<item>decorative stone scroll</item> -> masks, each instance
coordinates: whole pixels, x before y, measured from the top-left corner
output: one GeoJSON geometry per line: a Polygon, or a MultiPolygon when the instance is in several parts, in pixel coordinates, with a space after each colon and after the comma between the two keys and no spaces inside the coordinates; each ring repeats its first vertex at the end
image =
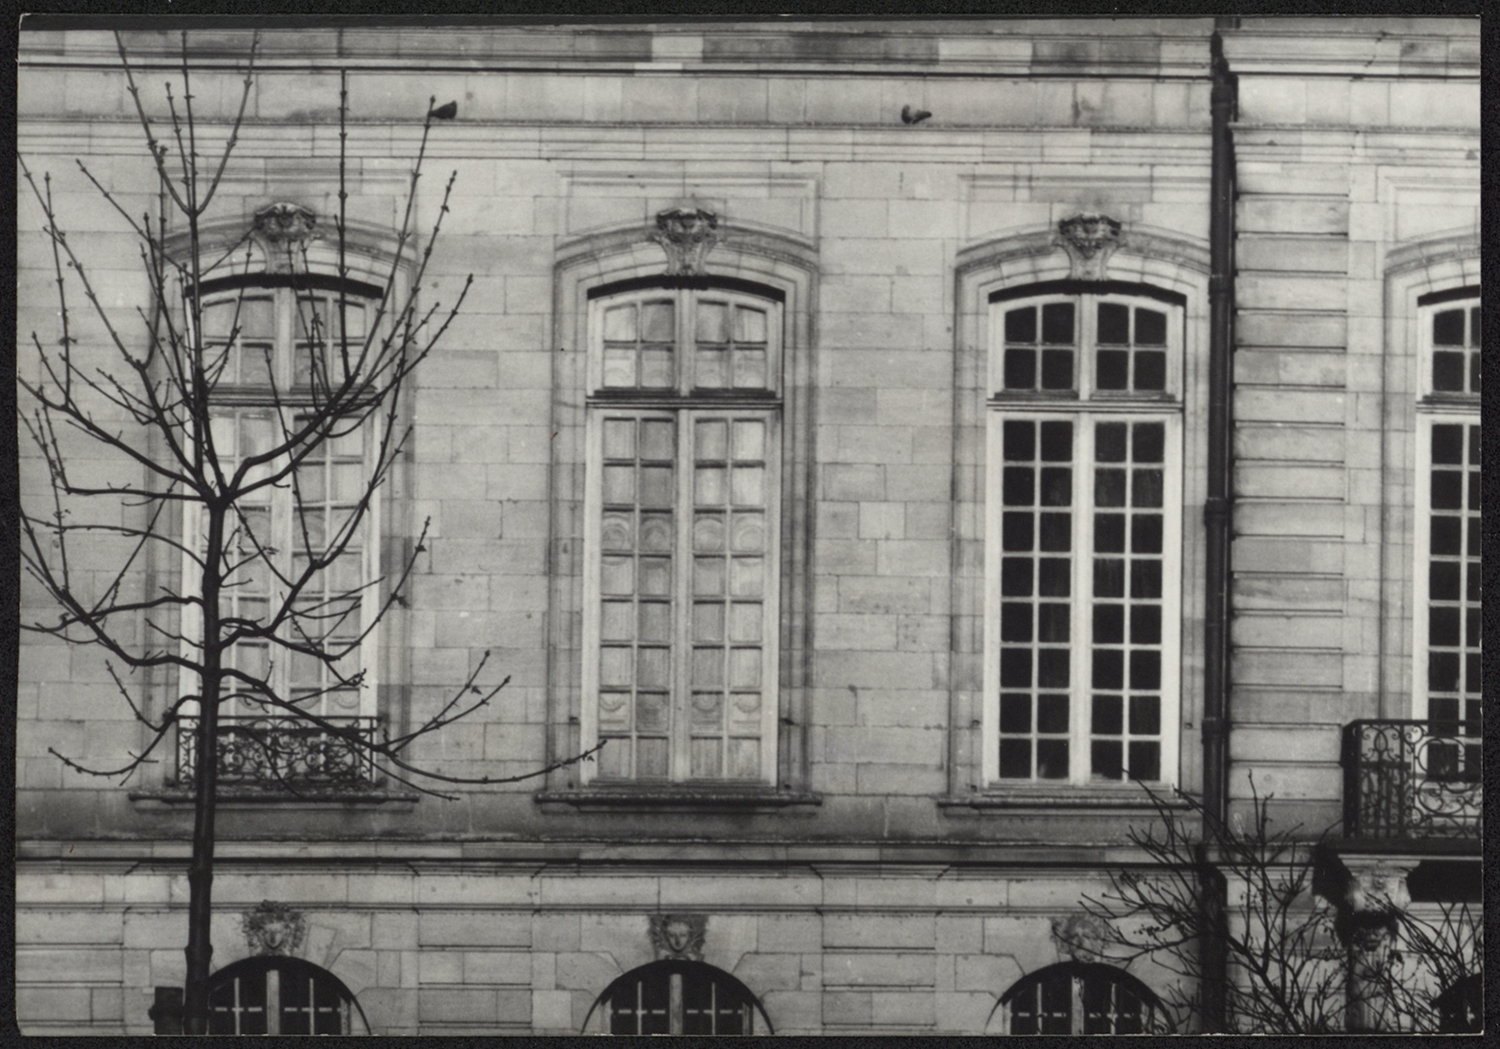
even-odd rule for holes
{"type": "Polygon", "coordinates": [[[294,203],[278,202],[266,206],[255,213],[252,224],[252,236],[265,252],[273,271],[283,271],[291,268],[292,260],[301,254],[310,242],[321,235],[316,214],[310,209],[294,203]]]}
{"type": "Polygon", "coordinates": [[[693,276],[703,273],[705,256],[722,237],[718,229],[718,216],[712,211],[678,208],[661,211],[656,216],[656,231],[649,236],[650,240],[662,246],[667,256],[667,276],[693,276]]]}
{"type": "Polygon", "coordinates": [[[1081,214],[1059,221],[1058,226],[1059,240],[1071,259],[1071,278],[1085,280],[1104,280],[1108,258],[1122,240],[1122,223],[1102,214],[1081,214]]]}
{"type": "Polygon", "coordinates": [[[659,914],[649,917],[649,934],[657,959],[678,959],[702,961],[706,933],[707,915],[687,915],[659,914]]]}
{"type": "Polygon", "coordinates": [[[285,905],[266,900],[256,907],[243,913],[241,924],[250,953],[257,955],[292,955],[300,946],[306,934],[306,921],[302,914],[285,905]]]}

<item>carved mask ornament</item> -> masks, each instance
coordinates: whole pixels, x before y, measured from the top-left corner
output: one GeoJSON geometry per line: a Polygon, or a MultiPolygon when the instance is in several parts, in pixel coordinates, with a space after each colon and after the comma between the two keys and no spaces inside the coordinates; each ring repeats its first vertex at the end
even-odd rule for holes
{"type": "Polygon", "coordinates": [[[255,908],[245,912],[242,917],[242,927],[250,953],[257,955],[291,955],[299,948],[306,932],[306,921],[302,914],[284,905],[267,900],[255,908]]]}
{"type": "Polygon", "coordinates": [[[703,956],[707,915],[674,915],[665,914],[649,916],[649,935],[658,959],[681,959],[701,961],[703,956]]]}
{"type": "Polygon", "coordinates": [[[1122,224],[1114,219],[1098,214],[1082,214],[1059,221],[1058,236],[1070,259],[1072,279],[1105,280],[1105,269],[1109,256],[1122,241],[1122,224]]]}
{"type": "Polygon", "coordinates": [[[656,230],[648,238],[663,247],[668,260],[667,275],[698,276],[703,272],[705,256],[722,237],[718,229],[718,216],[713,212],[700,209],[677,208],[659,212],[656,217],[656,230]]]}
{"type": "Polygon", "coordinates": [[[292,261],[304,253],[309,242],[320,237],[317,216],[312,210],[294,203],[279,202],[268,205],[255,213],[252,225],[252,235],[270,260],[272,271],[286,271],[292,268],[292,261]]]}
{"type": "Polygon", "coordinates": [[[1079,962],[1098,962],[1104,959],[1104,948],[1110,937],[1110,931],[1104,920],[1081,911],[1062,917],[1054,917],[1051,921],[1051,937],[1060,954],[1070,957],[1079,962]]]}

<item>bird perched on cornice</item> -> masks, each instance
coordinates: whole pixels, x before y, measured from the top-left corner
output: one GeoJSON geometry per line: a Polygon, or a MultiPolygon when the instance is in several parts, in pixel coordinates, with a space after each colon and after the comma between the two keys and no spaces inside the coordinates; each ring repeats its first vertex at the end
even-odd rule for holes
{"type": "Polygon", "coordinates": [[[457,102],[455,100],[431,110],[428,118],[440,120],[450,120],[455,118],[457,113],[457,102]]]}
{"type": "Polygon", "coordinates": [[[901,118],[903,123],[909,125],[913,125],[931,117],[932,112],[924,110],[915,110],[909,105],[904,105],[901,112],[901,118]]]}

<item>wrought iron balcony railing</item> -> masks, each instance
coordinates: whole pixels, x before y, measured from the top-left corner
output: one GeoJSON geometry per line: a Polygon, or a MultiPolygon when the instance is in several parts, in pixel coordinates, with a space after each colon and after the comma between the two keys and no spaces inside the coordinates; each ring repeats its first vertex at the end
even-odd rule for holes
{"type": "Polygon", "coordinates": [[[1342,756],[1344,772],[1344,824],[1346,837],[1372,839],[1481,838],[1482,832],[1481,726],[1479,722],[1442,722],[1431,720],[1361,720],[1345,725],[1342,756]]]}
{"type": "MultiPolygon", "coordinates": [[[[218,784],[229,793],[266,793],[301,794],[354,793],[374,790],[377,774],[366,749],[355,740],[375,741],[377,717],[328,717],[324,720],[350,733],[351,739],[292,716],[221,716],[218,721],[218,784]]],[[[183,790],[194,787],[198,717],[181,717],[177,726],[177,786],[183,790]]]]}

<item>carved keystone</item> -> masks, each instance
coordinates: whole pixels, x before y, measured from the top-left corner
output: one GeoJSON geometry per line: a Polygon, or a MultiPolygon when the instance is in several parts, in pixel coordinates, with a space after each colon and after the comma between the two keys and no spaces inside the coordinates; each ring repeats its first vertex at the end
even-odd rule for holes
{"type": "Polygon", "coordinates": [[[1122,223],[1102,214],[1081,214],[1059,221],[1058,226],[1059,240],[1071,259],[1071,278],[1087,280],[1104,280],[1108,257],[1122,241],[1122,223]]]}
{"type": "Polygon", "coordinates": [[[661,211],[656,216],[657,230],[648,236],[650,240],[662,246],[667,256],[668,263],[667,274],[689,276],[702,274],[705,256],[721,238],[716,214],[707,210],[678,208],[661,211]]]}
{"type": "Polygon", "coordinates": [[[683,959],[695,961],[702,961],[706,933],[707,915],[689,915],[657,914],[649,916],[649,934],[657,959],[683,959]]]}

